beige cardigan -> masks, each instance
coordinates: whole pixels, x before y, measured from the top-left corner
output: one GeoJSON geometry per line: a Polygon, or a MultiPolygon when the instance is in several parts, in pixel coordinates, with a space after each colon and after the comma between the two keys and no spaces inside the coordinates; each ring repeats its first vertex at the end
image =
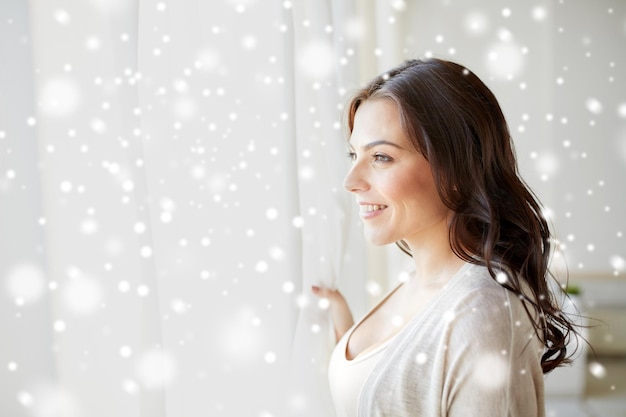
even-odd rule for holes
{"type": "Polygon", "coordinates": [[[394,339],[364,384],[359,398],[359,417],[508,417],[545,417],[543,377],[540,360],[544,347],[536,335],[520,299],[493,280],[485,267],[465,264],[427,308],[412,320],[394,339]]]}

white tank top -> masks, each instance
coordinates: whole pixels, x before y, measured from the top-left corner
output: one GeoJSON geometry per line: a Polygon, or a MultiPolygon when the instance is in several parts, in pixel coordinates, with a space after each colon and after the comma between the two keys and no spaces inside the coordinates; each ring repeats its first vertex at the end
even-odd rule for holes
{"type": "Polygon", "coordinates": [[[357,417],[359,397],[361,389],[368,377],[393,338],[388,340],[374,348],[356,356],[353,360],[346,359],[346,352],[347,342],[355,327],[354,325],[340,340],[332,352],[329,364],[329,379],[330,389],[337,414],[336,417],[357,417]]]}
{"type": "Polygon", "coordinates": [[[368,313],[357,323],[352,326],[343,336],[336,345],[330,357],[328,372],[330,389],[336,411],[336,417],[357,417],[359,398],[362,387],[391,342],[398,333],[372,349],[368,349],[351,360],[346,359],[347,344],[353,331],[381,305],[399,286],[399,285],[392,290],[368,313]]]}

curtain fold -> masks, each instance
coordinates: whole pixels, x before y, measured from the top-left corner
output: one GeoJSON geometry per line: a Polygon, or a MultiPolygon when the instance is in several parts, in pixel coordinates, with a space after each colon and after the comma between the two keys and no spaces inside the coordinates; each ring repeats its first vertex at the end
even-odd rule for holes
{"type": "Polygon", "coordinates": [[[342,108],[350,93],[358,87],[357,69],[353,54],[357,46],[356,40],[346,33],[344,22],[356,20],[354,2],[343,2],[339,5],[329,1],[303,1],[292,3],[292,13],[294,78],[296,121],[297,173],[299,180],[299,201],[302,223],[302,278],[299,315],[292,351],[292,375],[295,403],[292,412],[307,416],[332,415],[333,409],[327,386],[327,364],[334,342],[334,332],[325,306],[309,292],[312,285],[321,285],[333,288],[350,288],[348,297],[356,310],[364,306],[364,287],[362,283],[365,273],[363,244],[352,237],[360,234],[353,200],[342,187],[342,179],[348,169],[346,135],[342,118],[342,108]]]}
{"type": "Polygon", "coordinates": [[[49,317],[53,308],[50,300],[45,297],[48,281],[46,242],[44,228],[46,218],[42,208],[43,188],[38,163],[39,148],[37,141],[38,128],[36,124],[34,86],[36,71],[31,50],[28,46],[29,37],[33,29],[27,3],[16,0],[0,2],[0,14],[3,22],[0,26],[0,53],[3,57],[0,63],[0,338],[0,362],[3,366],[0,376],[0,413],[8,415],[23,415],[12,412],[32,402],[33,390],[23,389],[30,384],[35,374],[41,382],[36,389],[58,378],[58,368],[54,360],[53,344],[54,336],[49,317]]]}
{"type": "MultiPolygon", "coordinates": [[[[15,170],[28,198],[19,202],[35,209],[11,214],[20,220],[3,227],[2,245],[26,223],[41,231],[42,241],[20,241],[40,248],[47,263],[40,266],[29,290],[40,294],[22,305],[2,309],[29,318],[28,340],[18,338],[2,349],[4,361],[17,368],[2,400],[2,412],[17,416],[159,416],[332,414],[325,379],[327,357],[333,344],[327,312],[310,295],[310,285],[320,283],[345,289],[357,309],[364,309],[362,277],[366,274],[362,244],[352,199],[341,188],[347,163],[340,108],[358,81],[356,55],[358,37],[347,34],[341,23],[355,13],[353,3],[260,1],[234,2],[90,0],[83,2],[32,1],[21,12],[26,49],[32,56],[33,79],[14,80],[34,89],[28,114],[17,113],[9,101],[20,93],[2,84],[1,130],[11,141],[29,137],[31,147],[13,147],[29,162],[30,178],[13,157],[3,157],[3,171],[15,170]],[[17,351],[23,349],[45,362],[31,368],[17,351]],[[24,125],[15,130],[9,121],[15,119],[24,125]],[[51,335],[48,341],[32,334],[51,335]]],[[[6,318],[1,331],[20,328],[19,322],[6,318]]],[[[18,256],[3,263],[3,275],[18,263],[18,256]]],[[[20,42],[17,35],[10,38],[9,52],[20,42]]],[[[29,271],[18,270],[17,280],[28,279],[29,271]]],[[[17,20],[17,11],[2,9],[17,20]]]]}

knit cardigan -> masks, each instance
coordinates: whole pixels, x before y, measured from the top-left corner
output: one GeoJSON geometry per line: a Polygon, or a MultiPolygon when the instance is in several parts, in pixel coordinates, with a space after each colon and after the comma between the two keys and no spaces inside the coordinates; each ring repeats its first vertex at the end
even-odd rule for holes
{"type": "Polygon", "coordinates": [[[521,299],[495,281],[484,267],[466,263],[425,309],[411,320],[393,340],[363,385],[358,406],[360,417],[545,417],[543,375],[540,360],[545,347],[537,336],[521,299]]]}

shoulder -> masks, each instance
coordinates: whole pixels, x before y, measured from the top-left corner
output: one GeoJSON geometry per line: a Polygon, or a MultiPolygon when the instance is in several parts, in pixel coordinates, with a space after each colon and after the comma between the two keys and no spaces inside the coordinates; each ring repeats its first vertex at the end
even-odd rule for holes
{"type": "MultiPolygon", "coordinates": [[[[509,342],[513,339],[527,339],[534,331],[534,327],[522,300],[519,295],[507,289],[490,275],[486,267],[473,264],[451,289],[452,296],[447,303],[448,309],[445,313],[446,317],[450,318],[449,329],[449,335],[451,339],[458,339],[470,340],[474,344],[486,344],[509,342]]],[[[441,308],[445,308],[442,304],[441,308]]]]}
{"type": "Polygon", "coordinates": [[[463,274],[457,277],[454,282],[451,282],[448,291],[447,304],[455,310],[467,311],[474,307],[480,310],[495,308],[499,308],[510,305],[511,296],[516,296],[497,282],[489,273],[486,267],[478,265],[469,265],[463,274]]]}
{"type": "Polygon", "coordinates": [[[456,304],[457,308],[464,306],[503,307],[522,306],[521,297],[505,287],[506,281],[509,277],[504,273],[496,270],[496,278],[492,277],[486,267],[479,265],[470,265],[466,270],[464,274],[457,279],[450,291],[456,299],[456,304]]]}
{"type": "Polygon", "coordinates": [[[466,266],[465,271],[454,284],[457,287],[464,290],[499,290],[503,288],[490,274],[486,266],[474,264],[470,264],[466,266]]]}

